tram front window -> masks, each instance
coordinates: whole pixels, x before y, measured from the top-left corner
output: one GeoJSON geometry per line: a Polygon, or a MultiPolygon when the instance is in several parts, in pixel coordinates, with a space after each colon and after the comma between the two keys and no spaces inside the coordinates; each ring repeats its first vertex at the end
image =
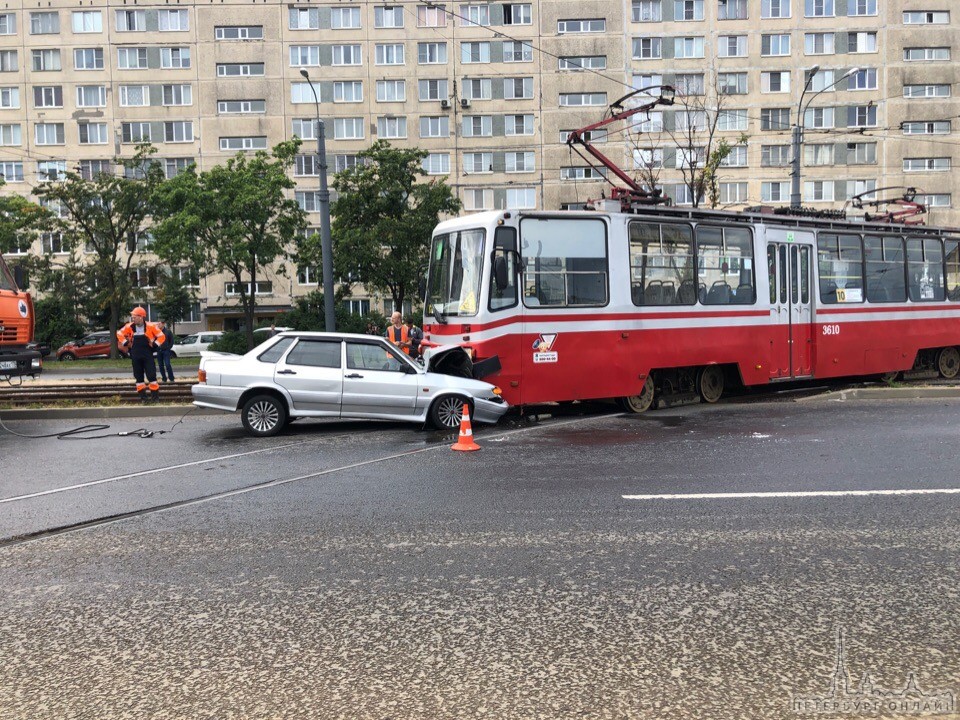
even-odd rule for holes
{"type": "Polygon", "coordinates": [[[447,316],[474,316],[478,312],[484,241],[484,232],[481,228],[436,235],[432,240],[427,302],[427,313],[440,321],[447,316]]]}

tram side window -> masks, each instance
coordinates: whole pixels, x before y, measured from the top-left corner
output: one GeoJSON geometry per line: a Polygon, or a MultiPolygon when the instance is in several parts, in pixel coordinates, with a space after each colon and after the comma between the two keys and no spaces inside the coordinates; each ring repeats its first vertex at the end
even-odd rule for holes
{"type": "Polygon", "coordinates": [[[823,304],[854,303],[863,302],[863,252],[859,235],[843,234],[819,234],[818,239],[818,268],[820,291],[820,300],[823,304]]]}
{"type": "Polygon", "coordinates": [[[489,308],[492,312],[513,307],[518,304],[517,272],[516,261],[517,254],[516,229],[507,227],[497,227],[494,238],[493,260],[491,267],[489,308]],[[501,286],[504,274],[506,278],[506,284],[501,286]],[[498,273],[501,277],[498,282],[498,273]]]}
{"type": "Polygon", "coordinates": [[[720,228],[699,226],[696,231],[696,245],[698,268],[698,295],[701,303],[708,305],[754,304],[756,300],[754,274],[752,237],[750,231],[744,228],[720,228]]]}
{"type": "Polygon", "coordinates": [[[682,225],[632,222],[630,226],[630,257],[631,293],[634,305],[641,306],[694,305],[697,298],[697,292],[693,266],[693,234],[690,227],[682,225]]]}
{"type": "Polygon", "coordinates": [[[947,297],[951,301],[960,301],[960,241],[952,240],[945,241],[946,271],[947,297]]]}
{"type": "Polygon", "coordinates": [[[867,235],[864,239],[864,250],[866,262],[866,278],[867,300],[874,303],[895,302],[902,302],[906,300],[906,288],[904,266],[904,249],[902,239],[897,237],[884,237],[867,235]]]}
{"type": "Polygon", "coordinates": [[[907,271],[909,300],[917,302],[943,301],[945,297],[944,276],[943,270],[944,266],[943,246],[938,238],[908,238],[906,242],[907,246],[907,271]]]}
{"type": "Polygon", "coordinates": [[[524,263],[523,274],[524,304],[528,307],[578,307],[606,305],[608,300],[608,275],[606,227],[602,219],[583,218],[573,219],[528,217],[521,220],[521,255],[524,263]]]}

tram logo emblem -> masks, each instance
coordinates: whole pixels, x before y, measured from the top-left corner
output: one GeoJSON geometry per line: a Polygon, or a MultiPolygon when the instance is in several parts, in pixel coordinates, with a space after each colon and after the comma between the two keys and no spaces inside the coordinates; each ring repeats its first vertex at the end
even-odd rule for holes
{"type": "Polygon", "coordinates": [[[824,694],[796,695],[792,696],[791,709],[796,715],[848,715],[871,716],[894,714],[898,716],[924,716],[954,714],[956,707],[956,695],[950,690],[923,691],[919,686],[914,673],[910,673],[901,690],[886,690],[875,684],[868,673],[864,673],[858,683],[853,682],[847,666],[844,644],[843,629],[838,631],[836,662],[829,689],[824,694]]]}
{"type": "Polygon", "coordinates": [[[545,334],[541,333],[533,343],[532,348],[534,350],[533,357],[534,364],[549,363],[556,363],[558,360],[558,353],[552,350],[559,334],[555,333],[545,334]]]}
{"type": "Polygon", "coordinates": [[[26,303],[23,299],[20,299],[18,303],[18,310],[22,318],[28,318],[28,307],[26,303]]]}

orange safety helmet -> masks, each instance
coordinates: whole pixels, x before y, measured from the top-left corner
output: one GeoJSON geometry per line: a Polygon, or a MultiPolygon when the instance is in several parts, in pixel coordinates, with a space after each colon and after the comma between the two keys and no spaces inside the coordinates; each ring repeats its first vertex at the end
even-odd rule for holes
{"type": "Polygon", "coordinates": [[[134,308],[131,312],[131,316],[138,316],[146,318],[147,314],[144,308],[138,306],[134,308]]]}

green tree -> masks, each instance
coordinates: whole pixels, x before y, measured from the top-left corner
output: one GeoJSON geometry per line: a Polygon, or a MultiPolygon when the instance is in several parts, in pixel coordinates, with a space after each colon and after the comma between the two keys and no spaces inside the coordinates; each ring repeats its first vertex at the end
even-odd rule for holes
{"type": "Polygon", "coordinates": [[[77,318],[74,306],[65,297],[52,295],[35,301],[35,334],[37,341],[48,344],[54,351],[67,341],[83,335],[85,329],[83,323],[77,318]]]}
{"type": "MultiPolygon", "coordinates": [[[[50,213],[43,208],[20,195],[11,194],[9,195],[0,195],[0,254],[10,253],[19,247],[31,244],[39,231],[49,223],[50,213]]],[[[6,183],[0,178],[0,189],[6,183]]]]}
{"type": "Polygon", "coordinates": [[[81,247],[92,256],[86,275],[93,305],[91,314],[104,313],[111,333],[111,357],[117,357],[116,334],[122,313],[126,313],[133,297],[133,286],[130,270],[139,252],[135,238],[147,228],[152,209],[151,200],[156,190],[165,180],[161,165],[152,159],[155,149],[146,144],[138,146],[132,158],[117,158],[114,163],[123,171],[116,173],[99,173],[92,177],[85,177],[73,172],[67,172],[63,179],[49,180],[40,184],[34,192],[42,201],[59,206],[64,214],[56,220],[62,236],[63,249],[73,252],[81,247]]]}
{"type": "MultiPolygon", "coordinates": [[[[425,150],[395,148],[385,141],[379,141],[359,154],[363,161],[335,176],[333,186],[339,195],[332,208],[333,220],[334,265],[337,274],[362,283],[369,289],[390,295],[396,307],[402,307],[405,300],[414,296],[418,280],[428,258],[430,236],[441,214],[454,214],[460,210],[460,202],[442,179],[418,183],[419,177],[426,175],[420,164],[427,154],[425,150]]],[[[321,258],[319,239],[315,236],[305,241],[299,260],[301,265],[320,265],[321,258]]]]}
{"type": "Polygon", "coordinates": [[[163,273],[160,285],[155,294],[155,308],[160,318],[171,324],[171,330],[175,332],[175,325],[187,317],[195,300],[195,296],[191,288],[185,284],[175,272],[163,273]]]}
{"type": "Polygon", "coordinates": [[[253,155],[238,154],[224,165],[199,173],[192,167],[164,184],[155,195],[156,207],[154,218],[155,252],[172,264],[188,260],[205,274],[227,273],[237,285],[245,320],[248,347],[253,347],[256,304],[255,288],[262,271],[286,255],[292,241],[301,236],[306,227],[306,213],[286,193],[296,185],[288,175],[301,141],[296,139],[278,144],[270,154],[261,151],[253,155]]]}

